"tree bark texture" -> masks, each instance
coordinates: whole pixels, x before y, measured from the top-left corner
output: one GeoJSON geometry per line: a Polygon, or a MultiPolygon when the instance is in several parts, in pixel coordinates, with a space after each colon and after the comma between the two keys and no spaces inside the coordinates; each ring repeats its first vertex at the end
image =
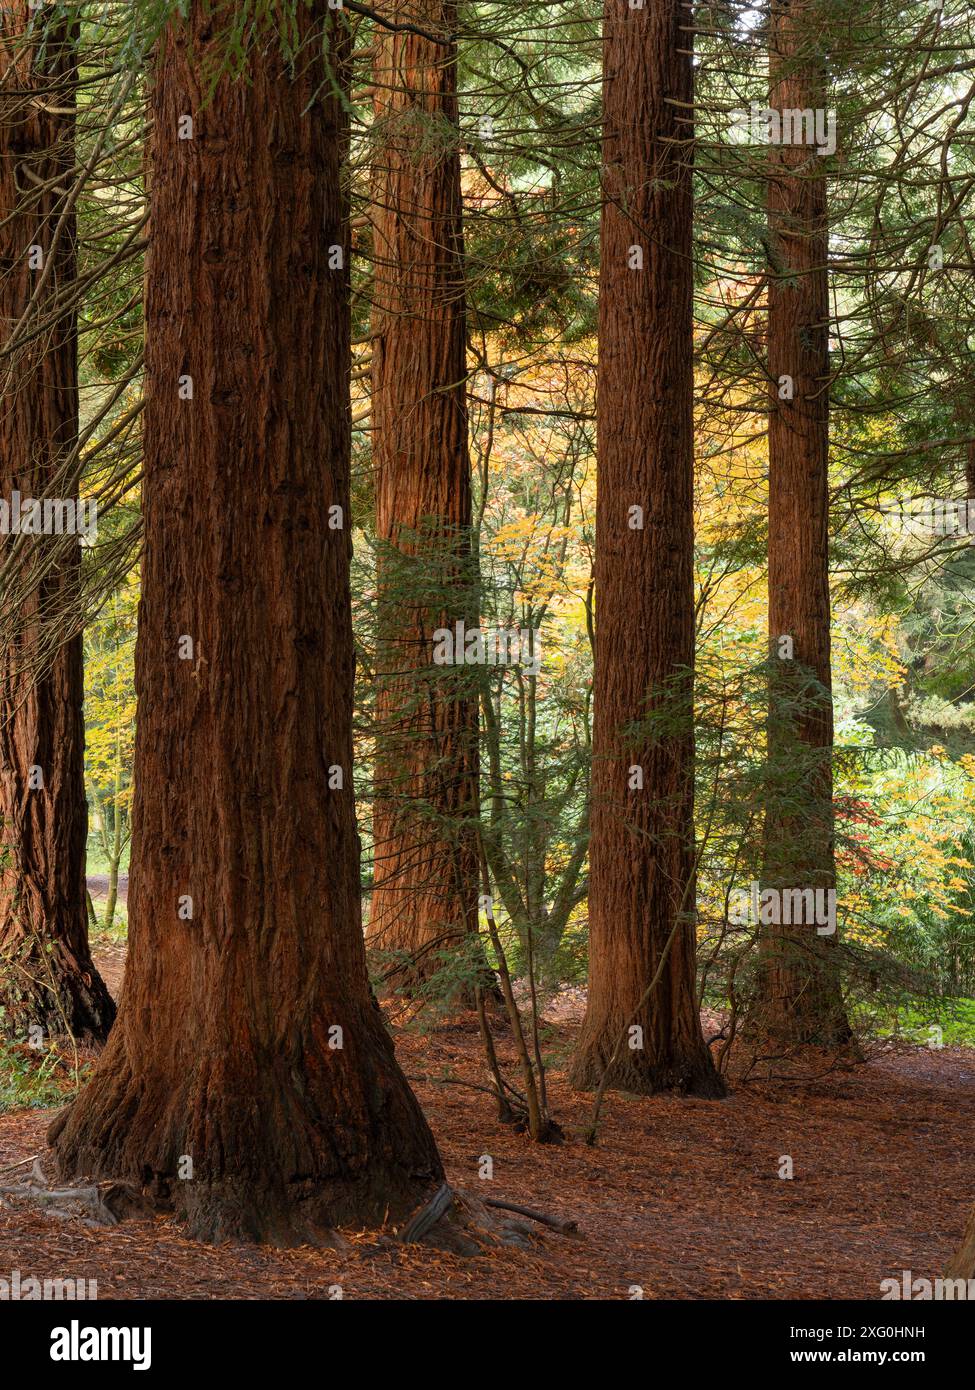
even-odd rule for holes
{"type": "MultiPolygon", "coordinates": [[[[766,818],[765,883],[774,888],[835,889],[832,777],[833,715],[831,694],[828,541],[829,513],[829,319],[827,191],[825,162],[814,146],[782,143],[770,145],[768,195],[770,274],[768,296],[768,359],[770,375],[768,569],[771,699],[769,748],[774,780],[773,805],[766,818]]],[[[835,935],[818,935],[814,923],[796,927],[773,925],[762,928],[758,1014],[762,1031],[786,1043],[834,1046],[850,1039],[837,972],[835,935]]],[[[815,37],[808,0],[775,0],[770,21],[770,109],[823,108],[826,86],[813,55],[815,37]]]]}
{"type": "Polygon", "coordinates": [[[695,624],[693,588],[692,131],[684,104],[694,101],[689,5],[667,0],[632,11],[618,0],[607,0],[604,12],[604,110],[599,342],[596,543],[596,623],[589,914],[590,954],[588,1007],[571,1075],[575,1086],[598,1087],[608,1066],[610,1086],[641,1093],[670,1090],[716,1097],[724,1091],[702,1034],[696,1000],[692,702],[695,624]],[[642,774],[642,788],[631,788],[636,767],[642,774]]]}
{"type": "Polygon", "coordinates": [[[432,1135],[398,1065],[367,977],[360,908],[359,847],[353,806],[351,717],[354,665],[349,582],[348,226],[339,170],[347,139],[344,113],[322,59],[322,29],[330,33],[332,78],[343,71],[343,16],[331,19],[323,2],[297,12],[304,44],[291,81],[272,38],[250,54],[244,81],[225,73],[206,102],[201,75],[223,33],[199,3],[160,40],[152,97],[151,245],[148,259],[143,584],[136,657],[138,710],[130,890],[130,953],[118,1023],[93,1079],[51,1136],[63,1174],[109,1175],[139,1183],[176,1208],[195,1238],[301,1243],[340,1223],[380,1223],[411,1211],[443,1181],[432,1135]],[[180,118],[193,117],[193,138],[179,141],[180,118]],[[331,507],[341,507],[345,529],[330,529],[331,507]],[[180,399],[178,382],[192,376],[193,399],[180,399]]]}
{"type": "Polygon", "coordinates": [[[456,81],[455,6],[442,0],[390,0],[379,8],[386,18],[445,36],[441,44],[413,33],[374,31],[375,97],[373,219],[374,280],[372,406],[378,557],[378,649],[377,738],[373,817],[375,862],[369,933],[371,944],[410,957],[394,977],[408,993],[444,964],[444,955],[477,932],[478,868],[475,824],[478,798],[478,710],[476,677],[470,669],[433,665],[433,633],[461,621],[477,626],[470,545],[471,482],[468,444],[465,279],[456,81]]]}
{"type": "MultiPolygon", "coordinates": [[[[0,563],[10,566],[0,599],[3,639],[0,648],[0,1032],[19,1038],[58,1035],[102,1043],[112,1025],[116,1008],[89,952],[85,873],[87,818],[84,778],[83,659],[77,604],[82,552],[75,536],[0,534],[0,563]]],[[[0,10],[0,315],[6,347],[18,343],[0,362],[0,495],[12,509],[15,492],[23,499],[76,499],[79,483],[72,460],[78,434],[77,329],[74,307],[57,312],[75,280],[75,217],[68,200],[75,167],[76,24],[30,9],[25,0],[0,10]]]]}

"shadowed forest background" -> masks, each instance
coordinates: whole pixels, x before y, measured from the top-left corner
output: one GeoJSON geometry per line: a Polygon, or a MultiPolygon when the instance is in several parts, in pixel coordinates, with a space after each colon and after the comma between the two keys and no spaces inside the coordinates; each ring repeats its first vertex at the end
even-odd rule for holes
{"type": "Polygon", "coordinates": [[[967,0],[541,0],[537,3],[15,0],[0,12],[0,1266],[97,1282],[102,1298],[877,1298],[902,1275],[975,1281],[975,320],[975,25],[967,0]]]}

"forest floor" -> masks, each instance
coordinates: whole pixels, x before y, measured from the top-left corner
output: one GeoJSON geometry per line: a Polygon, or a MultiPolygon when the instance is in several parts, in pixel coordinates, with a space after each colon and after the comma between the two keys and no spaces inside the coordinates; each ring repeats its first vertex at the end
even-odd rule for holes
{"type": "MultiPolygon", "coordinates": [[[[975,1195],[975,1049],[893,1050],[858,1068],[790,1086],[750,1080],[721,1102],[609,1094],[596,1147],[577,1138],[588,1120],[593,1100],[568,1088],[564,1069],[576,1030],[581,994],[577,993],[546,1030],[551,1111],[566,1132],[566,1143],[539,1147],[497,1120],[490,1095],[431,1078],[485,1084],[476,1019],[465,1014],[422,1033],[396,1030],[397,1053],[434,1130],[450,1182],[466,1191],[536,1208],[578,1222],[577,1235],[541,1230],[532,1249],[498,1248],[470,1258],[419,1245],[395,1246],[372,1233],[345,1230],[346,1249],[277,1250],[228,1243],[215,1249],[188,1240],[171,1218],[133,1219],[105,1229],[21,1207],[0,1208],[0,1277],[97,1278],[99,1298],[328,1298],[330,1286],[341,1285],[345,1298],[628,1299],[639,1285],[645,1298],[880,1298],[880,1281],[909,1268],[915,1277],[936,1277],[956,1246],[975,1195]],[[792,1157],[793,1179],[778,1176],[784,1155],[792,1157]],[[493,1178],[479,1178],[485,1154],[493,1160],[493,1178]]],[[[44,1134],[55,1110],[22,1110],[0,1115],[0,1170],[45,1151],[44,1134]]],[[[124,947],[98,951],[98,964],[114,989],[122,977],[124,947]]],[[[516,1080],[510,1036],[499,1030],[498,1051],[516,1080]]]]}
{"type": "MultiPolygon", "coordinates": [[[[108,874],[93,874],[87,876],[87,886],[95,904],[103,903],[107,896],[109,881],[108,874]]],[[[118,903],[127,904],[128,885],[129,875],[123,872],[119,874],[117,887],[118,903]]]]}

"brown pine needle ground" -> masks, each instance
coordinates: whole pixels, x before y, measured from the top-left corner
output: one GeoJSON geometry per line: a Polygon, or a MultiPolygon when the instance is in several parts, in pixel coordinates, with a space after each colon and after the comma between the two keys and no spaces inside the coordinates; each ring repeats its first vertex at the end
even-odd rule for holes
{"type": "MultiPolygon", "coordinates": [[[[569,1136],[561,1147],[538,1146],[495,1120],[492,1098],[482,1091],[414,1079],[413,1084],[436,1133],[451,1184],[579,1222],[576,1237],[541,1229],[534,1249],[504,1249],[466,1259],[421,1246],[393,1247],[374,1233],[344,1231],[351,1249],[282,1251],[239,1245],[208,1248],[189,1240],[164,1216],[98,1229],[34,1210],[0,1209],[0,1276],[95,1278],[100,1298],[329,1298],[339,1285],[345,1298],[626,1299],[638,1285],[646,1298],[879,1298],[881,1280],[909,1268],[916,1277],[938,1275],[955,1247],[975,1196],[971,1140],[975,1127],[975,1051],[949,1048],[887,1055],[861,1068],[794,1089],[751,1084],[722,1103],[610,1095],[597,1148],[572,1137],[587,1121],[592,1101],[566,1087],[563,1070],[551,1073],[551,1109],[569,1136]],[[783,1155],[793,1157],[794,1179],[777,1176],[783,1155]],[[485,1155],[493,1159],[493,1179],[478,1178],[485,1155]]],[[[397,1052],[410,1078],[444,1076],[484,1084],[484,1071],[475,1022],[465,1017],[421,1037],[398,1033],[397,1052]]],[[[34,1110],[0,1116],[0,1168],[44,1151],[44,1132],[53,1112],[34,1110]]],[[[576,1024],[558,1025],[558,1044],[569,1046],[576,1024]]],[[[509,1039],[501,1033],[498,1050],[509,1067],[513,1059],[509,1039]]]]}

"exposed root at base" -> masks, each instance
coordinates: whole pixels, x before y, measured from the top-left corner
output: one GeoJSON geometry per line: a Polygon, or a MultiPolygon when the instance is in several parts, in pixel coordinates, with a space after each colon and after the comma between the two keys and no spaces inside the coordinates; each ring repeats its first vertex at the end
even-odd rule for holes
{"type": "Polygon", "coordinates": [[[142,1194],[133,1185],[109,1179],[92,1183],[65,1184],[57,1187],[51,1185],[41,1167],[39,1159],[34,1157],[30,1173],[17,1182],[0,1186],[0,1206],[11,1208],[33,1205],[58,1218],[79,1220],[82,1224],[93,1227],[114,1226],[127,1217],[151,1215],[151,1209],[142,1194]]]}
{"type": "Polygon", "coordinates": [[[401,1243],[422,1243],[456,1254],[477,1255],[492,1247],[511,1246],[530,1249],[541,1243],[541,1236],[535,1227],[515,1218],[522,1216],[564,1235],[577,1233],[577,1224],[533,1209],[492,1199],[485,1200],[445,1183],[397,1234],[401,1243]]]}
{"type": "MultiPolygon", "coordinates": [[[[379,1236],[380,1245],[422,1244],[461,1256],[475,1256],[497,1247],[537,1248],[542,1239],[538,1226],[562,1235],[577,1235],[577,1223],[538,1210],[492,1198],[486,1200],[445,1183],[400,1229],[379,1236]]],[[[129,1183],[111,1179],[52,1185],[35,1155],[30,1171],[18,1181],[0,1186],[0,1208],[16,1209],[33,1206],[52,1216],[96,1228],[114,1226],[128,1218],[149,1218],[170,1205],[155,1200],[152,1194],[129,1183]]],[[[336,1228],[320,1231],[314,1243],[341,1250],[352,1248],[336,1228]]]]}

